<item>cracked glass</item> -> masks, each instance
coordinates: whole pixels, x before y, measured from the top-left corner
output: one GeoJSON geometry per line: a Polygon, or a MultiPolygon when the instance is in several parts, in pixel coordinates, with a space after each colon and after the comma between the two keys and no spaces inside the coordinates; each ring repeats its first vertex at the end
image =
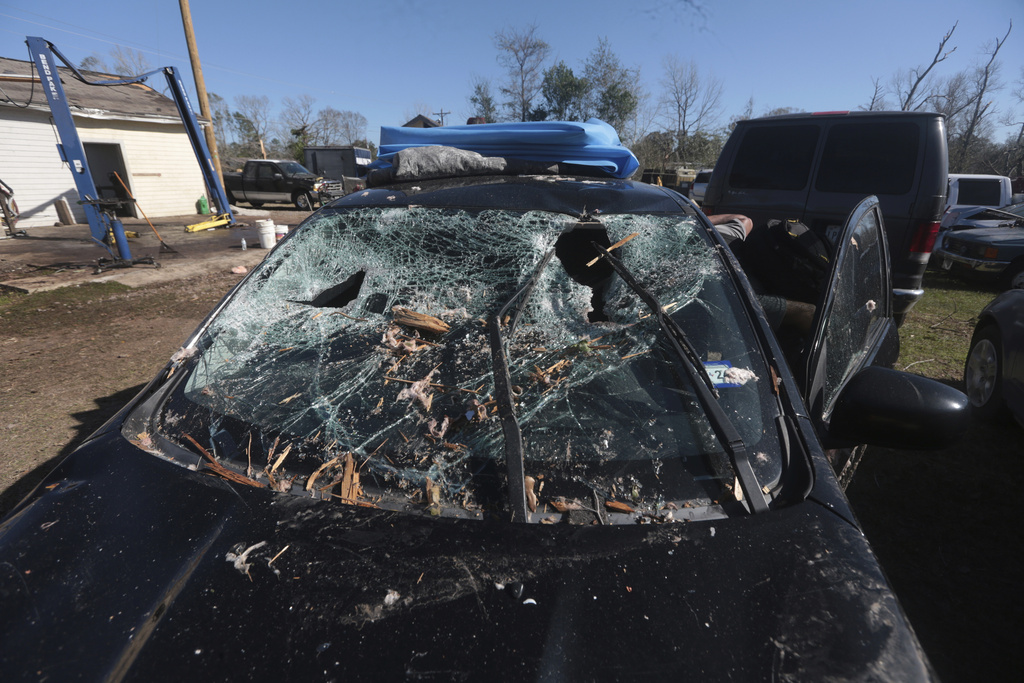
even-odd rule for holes
{"type": "Polygon", "coordinates": [[[884,252],[879,218],[876,210],[869,210],[860,219],[849,236],[849,242],[842,254],[831,290],[833,294],[832,307],[826,320],[824,332],[829,351],[826,358],[823,410],[824,417],[828,417],[845,382],[863,365],[869,351],[875,347],[871,339],[884,332],[884,323],[889,317],[884,252]]]}
{"type": "Polygon", "coordinates": [[[609,248],[686,332],[713,380],[722,404],[749,449],[754,470],[766,491],[778,482],[782,467],[774,419],[777,411],[768,371],[750,333],[736,290],[707,235],[692,216],[621,214],[586,219],[544,211],[462,210],[408,206],[326,210],[314,215],[264,259],[201,333],[155,423],[161,436],[176,447],[207,452],[194,466],[214,461],[252,483],[304,495],[430,515],[481,517],[508,507],[505,441],[495,399],[495,359],[486,324],[536,275],[536,286],[517,303],[518,321],[500,320],[501,337],[512,385],[514,417],[522,432],[530,521],[584,520],[639,521],[689,517],[736,500],[735,475],[663,330],[637,295],[596,253],[593,243],[609,248]],[[551,262],[537,268],[552,250],[551,262]]]}

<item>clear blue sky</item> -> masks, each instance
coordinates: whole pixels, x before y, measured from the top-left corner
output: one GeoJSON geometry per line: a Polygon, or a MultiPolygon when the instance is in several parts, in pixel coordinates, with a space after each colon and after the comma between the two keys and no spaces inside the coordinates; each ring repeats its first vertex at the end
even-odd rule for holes
{"type": "MultiPolygon", "coordinates": [[[[368,119],[367,136],[377,142],[381,125],[400,125],[417,113],[447,111],[446,123],[464,123],[473,76],[502,80],[492,36],[501,29],[538,25],[538,35],[551,45],[553,58],[577,69],[604,36],[625,66],[638,67],[647,92],[658,93],[664,55],[696,61],[702,70],[723,82],[726,122],[753,98],[756,115],[774,107],[793,107],[809,111],[854,109],[870,101],[874,79],[888,80],[896,71],[929,64],[943,35],[959,20],[951,45],[958,49],[941,67],[940,74],[950,74],[978,63],[986,46],[1004,35],[1012,19],[1014,28],[1000,54],[1004,90],[996,95],[995,107],[1024,121],[1024,107],[1011,96],[1024,74],[1024,0],[693,0],[701,10],[678,0],[518,0],[504,3],[475,0],[421,0],[297,2],[263,0],[191,0],[191,10],[207,89],[232,103],[237,95],[267,95],[276,106],[285,97],[314,96],[315,106],[357,111],[368,119]]],[[[0,56],[27,60],[25,35],[41,35],[76,63],[94,53],[106,59],[116,43],[142,51],[153,66],[175,66],[191,76],[178,2],[174,0],[0,0],[0,56]]]]}

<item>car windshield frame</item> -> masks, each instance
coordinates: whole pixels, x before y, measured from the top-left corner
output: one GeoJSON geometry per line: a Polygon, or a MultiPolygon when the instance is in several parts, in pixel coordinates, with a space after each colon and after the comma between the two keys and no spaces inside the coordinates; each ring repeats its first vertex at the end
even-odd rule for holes
{"type": "Polygon", "coordinates": [[[719,442],[668,339],[634,291],[604,265],[591,263],[595,244],[610,248],[653,291],[675,324],[695,338],[722,405],[749,448],[752,469],[766,493],[781,485],[784,460],[774,422],[781,409],[770,385],[768,363],[751,328],[742,296],[697,215],[610,214],[588,220],[552,211],[408,207],[336,207],[318,213],[291,234],[239,288],[197,339],[196,351],[153,422],[165,448],[202,449],[220,463],[281,490],[422,514],[478,518],[508,508],[507,472],[494,392],[492,350],[484,324],[532,275],[546,253],[556,250],[556,262],[538,272],[537,291],[521,303],[523,322],[501,341],[507,355],[517,420],[523,431],[528,521],[556,520],[574,515],[622,523],[648,518],[720,516],[741,512],[746,504],[726,449],[719,442]]]}
{"type": "Polygon", "coordinates": [[[301,175],[299,174],[313,175],[313,173],[304,166],[298,162],[290,161],[285,162],[279,162],[279,168],[285,173],[292,175],[301,175]]]}

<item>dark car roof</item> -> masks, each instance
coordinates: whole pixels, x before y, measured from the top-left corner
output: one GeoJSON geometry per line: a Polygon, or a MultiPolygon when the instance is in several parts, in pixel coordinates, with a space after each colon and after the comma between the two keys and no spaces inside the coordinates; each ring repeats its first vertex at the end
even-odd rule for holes
{"type": "Polygon", "coordinates": [[[777,115],[739,121],[736,125],[745,125],[749,122],[755,122],[759,123],[775,121],[786,121],[812,119],[855,119],[859,118],[872,119],[892,117],[899,118],[933,118],[938,117],[945,118],[944,114],[936,112],[881,111],[828,111],[826,112],[807,112],[777,115]]]}
{"type": "Polygon", "coordinates": [[[484,208],[519,210],[544,210],[580,216],[604,213],[684,213],[692,215],[696,213],[690,204],[680,195],[672,190],[635,181],[577,176],[505,175],[459,177],[391,184],[351,194],[332,203],[330,207],[381,205],[416,205],[438,207],[484,208]]]}

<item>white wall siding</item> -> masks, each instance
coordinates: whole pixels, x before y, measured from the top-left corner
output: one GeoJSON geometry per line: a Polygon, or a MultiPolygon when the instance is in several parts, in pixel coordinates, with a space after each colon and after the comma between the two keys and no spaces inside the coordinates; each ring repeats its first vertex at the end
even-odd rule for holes
{"type": "Polygon", "coordinates": [[[39,111],[6,107],[0,109],[0,178],[13,189],[21,215],[17,227],[24,228],[55,225],[59,222],[54,203],[59,197],[65,197],[78,217],[84,221],[84,213],[77,204],[78,196],[70,170],[60,159],[57,148],[57,135],[46,114],[39,111]]]}
{"type": "MultiPolygon", "coordinates": [[[[124,178],[140,209],[149,217],[196,214],[196,200],[206,192],[199,165],[182,124],[89,119],[76,117],[75,121],[81,141],[119,145],[128,177],[124,178]]],[[[18,227],[27,228],[53,225],[59,222],[54,203],[61,197],[66,198],[78,222],[85,222],[85,213],[78,203],[78,196],[71,170],[61,161],[56,147],[57,135],[47,112],[3,107],[0,111],[0,177],[14,189],[21,214],[18,227]]]]}

